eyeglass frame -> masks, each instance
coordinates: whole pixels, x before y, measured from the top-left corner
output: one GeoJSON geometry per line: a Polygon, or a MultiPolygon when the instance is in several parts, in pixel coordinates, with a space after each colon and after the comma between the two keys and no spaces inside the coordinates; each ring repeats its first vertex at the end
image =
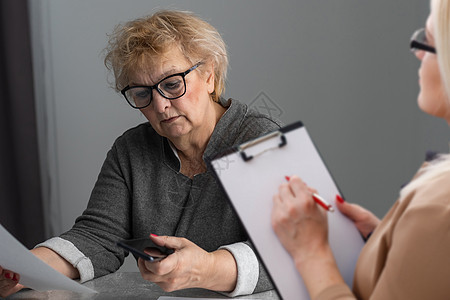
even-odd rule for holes
{"type": "Polygon", "coordinates": [[[425,31],[425,29],[424,28],[420,28],[413,33],[410,40],[410,49],[413,53],[419,50],[429,52],[435,54],[437,53],[436,48],[427,44],[418,41],[417,38],[421,33],[425,31]]]}
{"type": "Polygon", "coordinates": [[[186,76],[191,72],[197,68],[203,63],[199,62],[184,72],[176,73],[165,77],[155,84],[151,86],[137,85],[139,86],[131,86],[127,85],[126,87],[121,90],[121,93],[132,108],[138,109],[142,109],[148,106],[152,103],[153,97],[153,90],[156,90],[160,95],[166,99],[170,100],[174,100],[180,98],[185,95],[187,88],[185,77],[186,76]],[[164,81],[168,79],[169,78],[174,77],[177,76],[181,76],[183,80],[184,88],[184,90],[182,94],[178,96],[174,97],[169,97],[165,96],[158,86],[164,81]],[[133,89],[134,88],[150,88],[150,99],[147,105],[139,106],[139,107],[132,104],[132,103],[126,96],[126,92],[131,89],[133,89]]]}

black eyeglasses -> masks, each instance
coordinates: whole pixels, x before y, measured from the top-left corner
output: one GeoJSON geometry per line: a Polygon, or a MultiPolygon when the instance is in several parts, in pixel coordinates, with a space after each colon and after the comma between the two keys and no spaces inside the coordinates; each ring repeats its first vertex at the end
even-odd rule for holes
{"type": "Polygon", "coordinates": [[[414,53],[421,50],[424,51],[436,54],[436,49],[432,46],[429,45],[426,35],[425,29],[421,28],[414,32],[411,38],[410,43],[410,50],[414,53]]]}
{"type": "Polygon", "coordinates": [[[161,96],[167,99],[172,100],[182,97],[186,92],[186,85],[185,76],[198,67],[202,63],[200,62],[184,72],[173,74],[164,78],[153,86],[128,86],[121,90],[121,92],[127,101],[133,108],[140,109],[147,107],[151,102],[153,97],[152,95],[155,88],[161,96]]]}

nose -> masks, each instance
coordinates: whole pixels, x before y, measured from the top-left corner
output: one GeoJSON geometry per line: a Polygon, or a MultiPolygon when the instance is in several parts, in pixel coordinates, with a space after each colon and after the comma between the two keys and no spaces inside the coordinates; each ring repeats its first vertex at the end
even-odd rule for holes
{"type": "Polygon", "coordinates": [[[153,108],[156,112],[161,113],[165,112],[165,110],[171,106],[171,101],[165,98],[158,93],[159,92],[155,90],[151,92],[153,92],[152,99],[152,104],[153,108]]]}

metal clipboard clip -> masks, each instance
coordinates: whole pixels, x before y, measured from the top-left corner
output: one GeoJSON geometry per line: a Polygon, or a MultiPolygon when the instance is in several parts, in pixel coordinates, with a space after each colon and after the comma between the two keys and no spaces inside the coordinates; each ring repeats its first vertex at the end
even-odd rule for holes
{"type": "Polygon", "coordinates": [[[278,131],[276,131],[271,133],[251,141],[245,143],[239,146],[238,145],[238,150],[242,158],[245,162],[249,161],[255,157],[261,155],[266,152],[275,149],[280,148],[286,145],[287,141],[285,136],[282,132],[278,131]],[[278,145],[279,146],[275,147],[268,148],[256,154],[252,155],[247,155],[244,150],[252,146],[265,141],[274,137],[279,137],[281,141],[278,145]]]}

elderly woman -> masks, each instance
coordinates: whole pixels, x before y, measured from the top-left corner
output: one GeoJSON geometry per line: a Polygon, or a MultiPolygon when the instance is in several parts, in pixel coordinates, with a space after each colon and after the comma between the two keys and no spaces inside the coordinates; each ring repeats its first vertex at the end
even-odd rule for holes
{"type": "MultiPolygon", "coordinates": [[[[312,192],[300,178],[294,176],[289,183],[281,186],[279,192],[274,198],[274,205],[272,217],[273,226],[281,242],[292,256],[312,299],[450,299],[450,262],[449,258],[450,248],[450,154],[445,154],[425,163],[411,182],[402,189],[399,199],[381,221],[370,212],[357,205],[348,203],[338,196],[336,204],[339,210],[351,219],[364,237],[370,237],[361,253],[356,266],[352,291],[345,284],[337,267],[327,239],[327,220],[325,211],[320,209],[313,201],[312,192]]],[[[415,32],[411,41],[411,48],[421,63],[419,71],[421,90],[418,97],[419,107],[426,113],[441,118],[450,125],[450,0],[432,0],[432,9],[425,28],[415,32]]]]}
{"type": "MultiPolygon", "coordinates": [[[[138,19],[117,27],[110,39],[104,64],[114,73],[116,91],[120,91],[133,109],[139,109],[148,121],[127,131],[117,139],[108,153],[94,188],[87,208],[70,230],[37,246],[32,252],[57,270],[71,278],[78,278],[83,282],[116,271],[122,264],[127,253],[115,245],[118,240],[149,237],[156,243],[174,249],[174,253],[161,261],[152,263],[139,259],[138,266],[143,278],[156,283],[166,291],[196,287],[225,292],[232,296],[266,290],[272,285],[258,263],[244,231],[220,187],[205,164],[205,158],[216,155],[230,147],[279,128],[280,124],[235,100],[226,101],[222,98],[228,61],[224,43],[216,28],[190,13],[175,11],[160,11],[149,17],[138,19]]],[[[1,268],[0,295],[8,295],[20,289],[19,275],[1,268]]]]}

